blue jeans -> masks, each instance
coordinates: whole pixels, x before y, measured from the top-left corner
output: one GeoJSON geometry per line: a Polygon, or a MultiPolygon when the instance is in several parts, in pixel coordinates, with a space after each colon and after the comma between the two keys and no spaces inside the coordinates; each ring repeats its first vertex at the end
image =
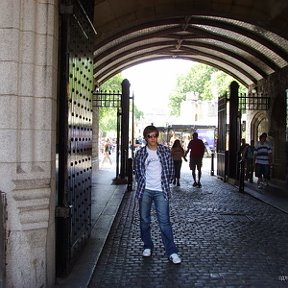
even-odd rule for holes
{"type": "Polygon", "coordinates": [[[153,242],[151,236],[151,210],[153,201],[154,201],[158,223],[160,228],[162,240],[164,245],[167,257],[174,253],[179,252],[174,242],[172,228],[170,221],[169,208],[169,201],[165,200],[163,192],[159,191],[154,191],[146,189],[142,197],[139,201],[140,224],[141,238],[144,244],[144,249],[148,248],[153,250],[153,242]]]}

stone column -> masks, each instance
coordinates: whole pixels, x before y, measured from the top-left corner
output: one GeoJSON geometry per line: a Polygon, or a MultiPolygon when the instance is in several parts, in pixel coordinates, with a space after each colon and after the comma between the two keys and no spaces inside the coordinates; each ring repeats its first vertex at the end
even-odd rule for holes
{"type": "Polygon", "coordinates": [[[55,220],[55,178],[56,114],[58,35],[58,1],[48,0],[0,1],[0,33],[1,37],[0,48],[0,148],[0,190],[6,194],[8,215],[7,219],[6,252],[6,280],[5,287],[53,287],[55,279],[55,220]]]}

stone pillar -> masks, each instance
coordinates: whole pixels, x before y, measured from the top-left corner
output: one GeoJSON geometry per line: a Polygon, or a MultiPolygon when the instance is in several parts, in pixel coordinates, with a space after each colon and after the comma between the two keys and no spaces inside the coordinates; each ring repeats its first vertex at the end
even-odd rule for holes
{"type": "Polygon", "coordinates": [[[33,0],[0,1],[0,33],[1,37],[0,52],[0,147],[0,190],[6,194],[8,216],[6,226],[7,230],[6,241],[6,280],[5,287],[53,287],[55,279],[55,212],[55,208],[56,114],[58,35],[58,1],[51,0],[47,1],[33,0]]]}

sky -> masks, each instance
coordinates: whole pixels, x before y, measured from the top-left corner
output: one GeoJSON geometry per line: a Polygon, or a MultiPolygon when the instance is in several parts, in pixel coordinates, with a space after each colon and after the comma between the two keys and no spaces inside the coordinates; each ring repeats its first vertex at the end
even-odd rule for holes
{"type": "Polygon", "coordinates": [[[168,113],[168,101],[170,92],[175,88],[177,76],[187,73],[190,67],[194,64],[192,61],[176,59],[167,60],[158,60],[146,62],[127,69],[121,73],[123,77],[129,80],[132,93],[134,92],[134,98],[137,108],[145,113],[148,113],[160,111],[164,111],[168,113]]]}

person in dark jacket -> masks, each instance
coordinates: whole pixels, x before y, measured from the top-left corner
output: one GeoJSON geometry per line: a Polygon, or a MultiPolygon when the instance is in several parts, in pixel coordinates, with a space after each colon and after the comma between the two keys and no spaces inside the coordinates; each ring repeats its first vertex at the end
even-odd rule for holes
{"type": "Polygon", "coordinates": [[[205,151],[205,147],[204,142],[200,139],[198,137],[198,133],[194,131],[193,135],[193,139],[189,142],[187,149],[185,153],[185,157],[189,152],[190,150],[190,159],[189,166],[192,173],[193,181],[194,179],[193,187],[197,187],[201,188],[202,186],[201,182],[202,170],[202,164],[203,158],[205,151]],[[198,177],[196,180],[196,167],[198,171],[198,177]]]}
{"type": "Polygon", "coordinates": [[[174,163],[175,172],[175,176],[173,182],[174,186],[177,182],[177,186],[180,186],[180,181],[182,162],[182,158],[186,161],[188,160],[184,157],[185,153],[183,148],[179,139],[176,139],[173,144],[171,151],[174,163]]]}

